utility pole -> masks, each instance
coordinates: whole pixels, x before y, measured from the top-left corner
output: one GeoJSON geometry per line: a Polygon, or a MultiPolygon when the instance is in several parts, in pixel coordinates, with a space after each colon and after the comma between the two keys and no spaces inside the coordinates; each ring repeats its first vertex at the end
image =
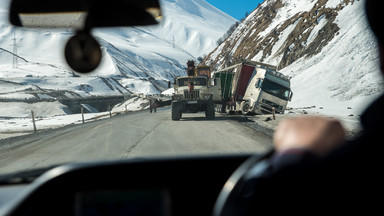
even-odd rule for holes
{"type": "Polygon", "coordinates": [[[34,112],[31,110],[31,114],[32,120],[33,125],[34,133],[37,133],[37,130],[35,120],[34,112]]]}
{"type": "Polygon", "coordinates": [[[13,67],[14,68],[18,68],[18,64],[17,51],[16,33],[16,29],[14,27],[13,31],[14,35],[13,33],[13,65],[12,63],[13,67]]]}
{"type": "Polygon", "coordinates": [[[175,48],[175,40],[174,35],[172,40],[173,48],[175,48]]]}
{"type": "Polygon", "coordinates": [[[84,111],[83,107],[81,107],[82,121],[83,125],[85,123],[84,116],[84,111]]]}

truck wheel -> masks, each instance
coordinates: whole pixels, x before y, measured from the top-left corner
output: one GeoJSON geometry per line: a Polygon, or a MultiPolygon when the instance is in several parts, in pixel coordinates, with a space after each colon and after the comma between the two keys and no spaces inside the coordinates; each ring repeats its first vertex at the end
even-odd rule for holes
{"type": "Polygon", "coordinates": [[[215,118],[215,107],[214,103],[209,103],[207,106],[205,113],[207,119],[212,120],[215,118]]]}
{"type": "Polygon", "coordinates": [[[243,115],[247,115],[249,113],[250,105],[248,101],[244,103],[241,110],[243,115]]]}
{"type": "Polygon", "coordinates": [[[180,120],[182,116],[182,113],[180,108],[177,103],[172,103],[172,120],[180,120]]]}
{"type": "Polygon", "coordinates": [[[221,113],[225,113],[226,111],[226,107],[227,107],[226,103],[223,103],[220,107],[219,113],[220,112],[221,113]]]}
{"type": "Polygon", "coordinates": [[[232,110],[232,106],[225,106],[225,113],[229,115],[233,114],[235,112],[232,110]]]}

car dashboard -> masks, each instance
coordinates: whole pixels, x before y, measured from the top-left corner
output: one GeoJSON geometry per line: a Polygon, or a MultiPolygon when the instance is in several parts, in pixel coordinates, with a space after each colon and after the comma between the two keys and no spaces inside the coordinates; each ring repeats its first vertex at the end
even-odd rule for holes
{"type": "Polygon", "coordinates": [[[250,155],[227,155],[225,156],[210,156],[164,159],[142,159],[96,163],[76,164],[63,165],[50,169],[29,184],[0,185],[0,215],[72,215],[76,216],[99,215],[157,215],[161,216],[176,215],[212,215],[213,207],[217,198],[225,183],[231,175],[250,155]]]}

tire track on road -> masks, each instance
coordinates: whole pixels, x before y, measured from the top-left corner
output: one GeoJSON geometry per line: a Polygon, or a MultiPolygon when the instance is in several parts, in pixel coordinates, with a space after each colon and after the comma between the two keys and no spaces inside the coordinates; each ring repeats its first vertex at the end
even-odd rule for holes
{"type": "Polygon", "coordinates": [[[155,126],[152,130],[147,133],[142,137],[135,143],[128,148],[125,156],[123,157],[126,159],[128,159],[130,155],[131,152],[138,146],[140,142],[154,132],[163,122],[161,120],[159,123],[155,125],[155,126]]]}

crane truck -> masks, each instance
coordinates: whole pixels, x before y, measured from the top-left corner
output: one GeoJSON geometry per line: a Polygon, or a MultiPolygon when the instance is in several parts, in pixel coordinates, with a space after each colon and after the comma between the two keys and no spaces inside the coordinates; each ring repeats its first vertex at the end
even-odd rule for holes
{"type": "Polygon", "coordinates": [[[174,92],[172,102],[172,120],[180,120],[182,117],[182,113],[196,113],[202,111],[204,111],[207,119],[212,120],[215,118],[215,107],[213,99],[213,94],[209,91],[210,85],[210,78],[211,74],[210,67],[206,66],[198,66],[196,69],[194,61],[188,61],[187,76],[178,77],[174,79],[174,92]]]}
{"type": "Polygon", "coordinates": [[[290,78],[277,71],[277,67],[263,63],[245,60],[243,62],[214,72],[213,77],[213,84],[211,91],[214,96],[214,100],[217,111],[230,113],[231,112],[240,112],[244,114],[252,113],[257,114],[272,114],[270,113],[283,114],[285,111],[288,103],[292,98],[293,94],[290,87],[290,78]]]}

